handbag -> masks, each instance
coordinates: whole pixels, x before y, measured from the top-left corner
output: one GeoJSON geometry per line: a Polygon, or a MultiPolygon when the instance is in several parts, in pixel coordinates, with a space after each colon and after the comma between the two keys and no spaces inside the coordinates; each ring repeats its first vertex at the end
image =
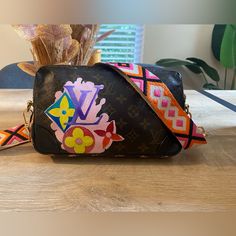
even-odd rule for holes
{"type": "Polygon", "coordinates": [[[25,115],[25,123],[21,125],[0,132],[0,144],[3,149],[31,141],[36,151],[43,154],[87,156],[147,156],[164,157],[176,155],[183,149],[187,149],[196,144],[205,144],[206,140],[202,129],[198,128],[189,115],[188,108],[185,103],[185,98],[181,76],[178,72],[164,70],[156,66],[124,63],[98,63],[93,66],[85,66],[55,65],[41,67],[36,75],[33,92],[33,102],[29,102],[25,115]],[[26,114],[30,114],[29,122],[26,118],[26,114]]]}

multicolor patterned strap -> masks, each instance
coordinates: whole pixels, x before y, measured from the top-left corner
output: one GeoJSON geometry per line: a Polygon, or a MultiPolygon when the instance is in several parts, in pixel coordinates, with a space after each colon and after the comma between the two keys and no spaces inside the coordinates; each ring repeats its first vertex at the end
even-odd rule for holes
{"type": "Polygon", "coordinates": [[[198,128],[196,125],[188,115],[181,107],[166,85],[155,75],[151,72],[141,66],[135,64],[119,63],[107,63],[115,69],[116,68],[123,74],[129,83],[135,87],[137,92],[141,95],[162,121],[166,126],[176,137],[184,149],[191,147],[195,144],[206,144],[206,140],[203,134],[199,132],[198,128]]]}
{"type": "Polygon", "coordinates": [[[30,142],[29,133],[24,124],[9,128],[5,130],[0,130],[0,150],[8,148],[19,145],[25,143],[30,142]]]}

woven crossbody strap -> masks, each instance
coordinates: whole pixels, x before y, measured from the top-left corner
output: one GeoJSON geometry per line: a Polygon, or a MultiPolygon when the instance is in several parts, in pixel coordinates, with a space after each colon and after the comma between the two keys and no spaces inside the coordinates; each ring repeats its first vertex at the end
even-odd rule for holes
{"type": "Polygon", "coordinates": [[[9,128],[4,130],[0,130],[0,150],[12,147],[29,142],[30,142],[29,134],[28,130],[23,123],[14,127],[9,128]]]}
{"type": "Polygon", "coordinates": [[[24,123],[15,126],[4,130],[0,130],[0,151],[6,149],[23,144],[27,143],[31,141],[30,136],[29,127],[32,121],[32,113],[33,115],[32,106],[33,105],[31,101],[28,101],[26,110],[23,113],[24,123]]]}
{"type": "Polygon", "coordinates": [[[189,116],[182,108],[177,101],[166,85],[161,81],[159,77],[155,75],[151,72],[143,67],[135,64],[119,63],[108,63],[108,65],[120,73],[136,90],[153,110],[162,121],[168,129],[172,132],[184,149],[190,148],[195,144],[206,144],[206,140],[204,136],[193,121],[189,116]]]}

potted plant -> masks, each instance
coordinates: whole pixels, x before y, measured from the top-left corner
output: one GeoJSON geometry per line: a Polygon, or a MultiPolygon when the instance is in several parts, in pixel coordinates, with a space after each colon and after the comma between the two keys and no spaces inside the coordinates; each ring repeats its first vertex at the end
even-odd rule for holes
{"type": "MultiPolygon", "coordinates": [[[[228,70],[233,70],[233,75],[231,81],[231,89],[235,89],[236,81],[236,25],[215,25],[213,30],[212,37],[212,48],[213,54],[220,64],[222,66],[225,68],[224,79],[224,84],[223,89],[227,89],[226,88],[227,80],[229,76],[228,70]]],[[[210,89],[222,89],[219,84],[220,78],[218,71],[203,60],[199,58],[189,57],[184,60],[169,58],[158,60],[156,63],[157,65],[165,67],[173,67],[184,66],[192,72],[196,74],[201,75],[205,81],[203,88],[210,89]]]]}

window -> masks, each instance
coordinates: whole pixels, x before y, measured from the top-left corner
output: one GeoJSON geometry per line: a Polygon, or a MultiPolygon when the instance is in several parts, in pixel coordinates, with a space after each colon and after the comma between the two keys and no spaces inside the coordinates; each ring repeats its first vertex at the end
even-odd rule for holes
{"type": "Polygon", "coordinates": [[[143,35],[144,37],[144,27],[140,25],[126,24],[102,24],[100,30],[100,34],[104,33],[112,29],[116,29],[111,35],[101,42],[97,43],[96,48],[102,49],[102,62],[128,62],[133,63],[137,62],[137,63],[142,61],[143,35]]]}

